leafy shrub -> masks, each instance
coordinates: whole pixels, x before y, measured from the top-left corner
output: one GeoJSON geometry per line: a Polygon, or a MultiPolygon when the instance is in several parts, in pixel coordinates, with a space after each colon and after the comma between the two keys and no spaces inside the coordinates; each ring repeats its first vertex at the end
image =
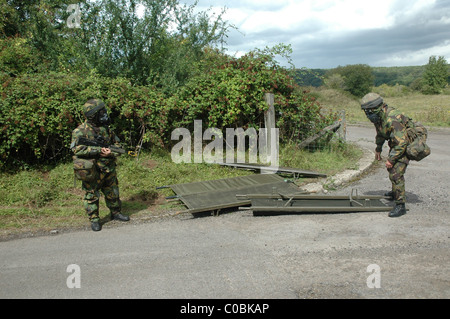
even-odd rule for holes
{"type": "Polygon", "coordinates": [[[127,145],[136,145],[136,141],[141,138],[140,130],[142,125],[147,125],[144,137],[150,142],[162,144],[156,137],[161,135],[166,129],[163,115],[160,111],[163,104],[163,98],[150,88],[133,86],[126,80],[121,78],[113,79],[103,78],[94,74],[84,77],[72,74],[53,73],[47,74],[38,73],[28,75],[24,74],[14,78],[5,74],[1,74],[0,101],[0,167],[7,166],[20,166],[25,167],[30,164],[43,164],[54,163],[69,156],[69,148],[72,130],[84,121],[83,110],[83,104],[89,99],[94,97],[103,99],[115,118],[114,127],[127,145]]]}
{"type": "Polygon", "coordinates": [[[341,76],[344,83],[344,90],[348,91],[353,95],[360,98],[369,93],[372,86],[374,82],[374,76],[372,72],[372,68],[370,66],[361,64],[354,65],[340,66],[327,72],[326,78],[330,78],[333,74],[338,74],[341,76]]]}
{"type": "Polygon", "coordinates": [[[345,90],[346,88],[345,84],[345,80],[342,75],[335,73],[337,74],[332,74],[325,79],[324,82],[324,83],[327,88],[339,90],[345,90]]]}
{"type": "Polygon", "coordinates": [[[0,161],[2,165],[8,162],[18,163],[33,162],[39,159],[59,158],[61,146],[70,144],[70,130],[75,128],[79,101],[78,93],[81,89],[81,81],[75,77],[70,77],[57,74],[37,74],[29,75],[24,74],[15,78],[7,76],[3,74],[1,78],[2,85],[0,89],[0,122],[2,126],[0,130],[0,161]]]}
{"type": "Polygon", "coordinates": [[[0,69],[7,73],[14,74],[18,74],[33,71],[39,68],[39,52],[30,45],[30,41],[23,38],[17,37],[11,37],[4,39],[0,39],[0,69]]]}
{"type": "Polygon", "coordinates": [[[276,118],[281,140],[285,141],[314,134],[332,121],[332,117],[322,115],[320,107],[315,98],[306,91],[302,91],[288,71],[278,66],[270,52],[262,51],[251,52],[237,59],[211,50],[201,64],[198,69],[205,70],[194,77],[183,87],[172,101],[170,118],[172,122],[172,127],[181,127],[192,128],[193,120],[202,120],[205,126],[221,129],[241,127],[245,129],[252,127],[256,129],[264,126],[264,114],[267,110],[268,106],[264,99],[264,93],[273,93],[276,107],[276,118]]]}

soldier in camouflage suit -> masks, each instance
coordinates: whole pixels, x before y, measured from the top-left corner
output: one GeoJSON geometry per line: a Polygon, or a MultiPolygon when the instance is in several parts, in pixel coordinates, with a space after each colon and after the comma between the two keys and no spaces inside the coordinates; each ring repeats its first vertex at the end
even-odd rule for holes
{"type": "Polygon", "coordinates": [[[120,154],[113,152],[108,148],[104,148],[97,146],[87,146],[78,144],[78,139],[81,137],[94,140],[98,136],[103,137],[109,144],[118,146],[119,140],[109,128],[109,118],[104,104],[101,100],[95,99],[90,99],[84,106],[84,114],[87,120],[79,126],[73,131],[71,148],[75,156],[74,158],[95,159],[95,168],[98,173],[98,178],[92,181],[82,181],[82,188],[85,192],[84,201],[84,206],[91,222],[91,226],[94,231],[102,230],[99,217],[99,203],[100,191],[104,194],[106,204],[110,211],[112,219],[123,221],[128,221],[129,217],[121,214],[121,203],[119,193],[118,181],[116,171],[116,159],[120,154]]]}
{"type": "Polygon", "coordinates": [[[376,139],[376,160],[380,161],[383,144],[387,141],[390,148],[388,158],[385,165],[389,173],[389,178],[392,184],[392,190],[384,195],[390,197],[395,201],[395,208],[389,213],[389,217],[398,217],[406,214],[405,178],[404,177],[409,161],[406,155],[406,149],[409,142],[407,130],[414,127],[413,121],[402,113],[384,103],[382,97],[374,93],[370,93],[362,98],[361,106],[369,120],[374,124],[377,132],[376,139]]]}

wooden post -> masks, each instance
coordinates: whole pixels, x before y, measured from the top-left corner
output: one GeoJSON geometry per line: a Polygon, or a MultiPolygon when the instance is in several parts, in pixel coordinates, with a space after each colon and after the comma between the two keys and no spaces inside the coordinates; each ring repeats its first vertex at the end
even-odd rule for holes
{"type": "Polygon", "coordinates": [[[266,146],[267,162],[270,160],[272,166],[274,163],[274,158],[271,157],[275,154],[278,154],[279,149],[272,149],[272,147],[278,148],[278,136],[272,136],[275,134],[275,130],[271,130],[276,128],[275,116],[274,99],[274,93],[265,93],[265,101],[269,106],[268,110],[265,113],[264,118],[266,133],[266,146]]]}
{"type": "MultiPolygon", "coordinates": [[[[268,138],[270,135],[270,128],[274,128],[276,127],[275,122],[275,118],[274,99],[274,94],[272,93],[266,93],[265,96],[265,100],[268,105],[269,105],[269,109],[265,113],[265,127],[269,130],[268,133],[268,138]]],[[[269,137],[267,141],[270,141],[269,137]]]]}
{"type": "Polygon", "coordinates": [[[338,135],[341,140],[346,141],[346,114],[345,110],[341,110],[339,113],[340,115],[340,119],[341,125],[338,131],[338,135]]]}

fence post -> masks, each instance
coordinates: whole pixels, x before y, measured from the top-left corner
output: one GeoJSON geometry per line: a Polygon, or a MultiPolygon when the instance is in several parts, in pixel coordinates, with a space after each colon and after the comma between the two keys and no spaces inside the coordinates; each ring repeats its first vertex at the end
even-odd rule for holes
{"type": "Polygon", "coordinates": [[[272,136],[275,132],[275,130],[271,130],[276,128],[275,116],[274,99],[274,93],[265,93],[265,101],[269,106],[268,110],[264,113],[264,121],[266,132],[266,150],[267,158],[270,158],[271,164],[272,166],[274,160],[272,157],[273,154],[278,154],[278,149],[273,150],[272,147],[278,148],[277,143],[271,143],[277,139],[277,136],[272,136]]]}
{"type": "Polygon", "coordinates": [[[339,115],[340,117],[341,125],[338,131],[338,135],[341,140],[346,141],[346,114],[345,110],[341,110],[339,115]]]}

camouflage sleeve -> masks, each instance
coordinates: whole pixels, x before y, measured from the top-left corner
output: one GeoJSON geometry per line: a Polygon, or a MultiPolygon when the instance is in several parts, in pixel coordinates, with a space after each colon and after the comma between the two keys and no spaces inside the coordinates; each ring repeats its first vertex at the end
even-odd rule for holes
{"type": "Polygon", "coordinates": [[[400,159],[404,154],[408,145],[407,128],[401,120],[397,119],[392,122],[392,131],[390,135],[391,148],[388,159],[390,163],[394,163],[400,159]]]}
{"type": "Polygon", "coordinates": [[[101,151],[101,147],[92,146],[78,145],[78,138],[82,136],[81,132],[79,130],[75,129],[72,134],[71,144],[70,147],[75,156],[84,157],[95,157],[99,155],[101,151]]]}
{"type": "MultiPolygon", "coordinates": [[[[115,147],[122,148],[121,144],[120,143],[120,139],[116,136],[114,132],[111,132],[111,139],[110,137],[111,142],[115,147]]],[[[121,154],[116,152],[112,152],[112,153],[114,157],[118,157],[122,155],[121,154]]]]}
{"type": "Polygon", "coordinates": [[[385,138],[377,131],[377,133],[376,137],[375,142],[377,146],[376,147],[376,152],[382,152],[382,149],[385,142],[385,138]]]}

